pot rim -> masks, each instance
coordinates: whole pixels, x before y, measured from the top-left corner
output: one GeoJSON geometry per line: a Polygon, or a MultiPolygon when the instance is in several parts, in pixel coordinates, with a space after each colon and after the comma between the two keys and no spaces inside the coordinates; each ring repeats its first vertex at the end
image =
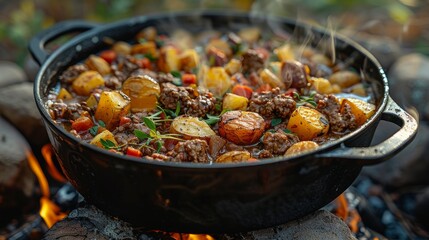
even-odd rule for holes
{"type": "MultiPolygon", "coordinates": [[[[387,104],[389,90],[387,77],[381,65],[378,61],[371,53],[358,43],[347,37],[336,32],[334,38],[343,42],[364,56],[375,65],[383,83],[383,94],[380,99],[380,103],[375,114],[364,124],[353,131],[333,141],[324,144],[314,150],[291,156],[270,158],[255,162],[223,163],[215,163],[211,164],[203,163],[173,162],[167,162],[116,154],[87,143],[80,141],[61,126],[55,123],[52,119],[44,105],[44,101],[41,95],[41,85],[42,77],[46,74],[48,66],[55,64],[55,59],[62,55],[65,50],[72,48],[85,40],[90,39],[105,31],[129,25],[141,24],[146,21],[151,20],[192,16],[193,17],[226,17],[228,16],[262,20],[267,24],[271,21],[290,23],[297,27],[311,30],[311,31],[330,35],[329,30],[322,27],[314,26],[304,22],[288,18],[275,16],[254,16],[249,12],[211,10],[198,12],[192,11],[183,11],[171,13],[157,13],[134,17],[114,22],[101,25],[80,34],[67,42],[53,52],[42,64],[38,72],[34,82],[34,94],[36,105],[44,120],[49,126],[59,132],[75,145],[79,145],[90,150],[108,157],[110,161],[125,161],[157,167],[166,167],[184,169],[211,169],[213,170],[263,166],[278,164],[285,162],[293,163],[316,156],[319,153],[325,152],[343,146],[345,142],[357,136],[377,121],[381,116],[387,104]]],[[[50,76],[47,81],[51,80],[50,76]]]]}

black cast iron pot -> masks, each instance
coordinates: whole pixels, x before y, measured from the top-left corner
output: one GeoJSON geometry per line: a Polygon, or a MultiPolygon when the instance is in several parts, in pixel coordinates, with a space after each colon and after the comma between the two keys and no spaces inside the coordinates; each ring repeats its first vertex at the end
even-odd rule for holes
{"type": "Polygon", "coordinates": [[[315,211],[333,200],[352,184],[364,165],[376,164],[387,159],[407,145],[415,135],[417,128],[416,120],[399,107],[388,95],[388,82],[382,68],[372,55],[352,41],[336,35],[332,39],[329,32],[290,20],[257,16],[251,17],[244,13],[212,12],[202,13],[181,13],[144,16],[104,25],[76,21],[60,23],[36,36],[30,43],[30,51],[41,67],[34,84],[36,102],[45,122],[48,133],[63,170],[68,179],[85,198],[89,202],[110,214],[140,227],[179,232],[203,233],[248,231],[278,225],[315,211]],[[222,31],[239,29],[250,25],[307,42],[313,46],[324,45],[328,39],[334,40],[336,58],[359,70],[366,82],[372,86],[377,105],[377,111],[369,121],[352,133],[321,147],[315,151],[288,158],[270,159],[255,163],[219,164],[209,165],[205,164],[162,162],[120,156],[81,142],[52,121],[44,105],[45,98],[62,70],[110,46],[103,41],[106,37],[116,40],[131,41],[138,31],[148,26],[156,26],[161,33],[176,28],[183,28],[194,33],[211,28],[222,31]],[[394,135],[376,146],[369,146],[378,123],[381,119],[398,124],[401,128],[394,135]],[[83,32],[48,55],[44,48],[45,44],[59,36],[76,31],[83,32]]]}

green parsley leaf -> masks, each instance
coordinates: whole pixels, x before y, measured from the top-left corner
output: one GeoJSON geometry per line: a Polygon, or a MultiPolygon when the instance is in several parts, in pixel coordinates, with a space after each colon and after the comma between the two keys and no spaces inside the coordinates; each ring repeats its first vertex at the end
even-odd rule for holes
{"type": "Polygon", "coordinates": [[[273,118],[271,121],[271,126],[274,126],[272,127],[279,125],[282,121],[282,119],[280,118],[273,118]]]}
{"type": "Polygon", "coordinates": [[[143,120],[146,126],[150,129],[154,131],[156,131],[156,125],[154,121],[150,118],[146,117],[143,117],[143,120]]]}
{"type": "Polygon", "coordinates": [[[181,72],[179,71],[173,71],[169,72],[171,73],[173,77],[181,79],[181,72]]]}
{"type": "Polygon", "coordinates": [[[181,79],[179,78],[174,78],[172,82],[174,85],[178,86],[182,86],[183,84],[181,79]]]}
{"type": "Polygon", "coordinates": [[[106,127],[105,123],[101,120],[99,120],[98,123],[100,126],[105,128],[106,127]]]}
{"type": "Polygon", "coordinates": [[[101,144],[102,144],[105,149],[111,149],[116,147],[116,145],[111,141],[107,139],[108,140],[100,139],[101,144]]]}
{"type": "Polygon", "coordinates": [[[156,143],[157,147],[157,152],[159,153],[162,147],[162,142],[161,141],[157,141],[156,143]]]}
{"type": "Polygon", "coordinates": [[[150,138],[150,135],[141,131],[141,130],[136,129],[136,130],[133,131],[134,134],[138,139],[142,141],[146,139],[150,138]]]}
{"type": "Polygon", "coordinates": [[[209,125],[213,125],[217,123],[220,119],[220,117],[219,116],[215,116],[213,115],[207,114],[207,118],[209,119],[204,119],[205,122],[209,125]]]}
{"type": "Polygon", "coordinates": [[[283,129],[284,132],[288,134],[293,134],[293,132],[288,129],[283,129]]]}
{"type": "Polygon", "coordinates": [[[148,58],[151,62],[153,62],[157,61],[157,58],[152,55],[153,54],[147,53],[143,55],[145,56],[144,57],[148,58]]]}
{"type": "Polygon", "coordinates": [[[99,126],[94,126],[89,129],[89,133],[93,136],[96,136],[98,132],[99,126]]]}

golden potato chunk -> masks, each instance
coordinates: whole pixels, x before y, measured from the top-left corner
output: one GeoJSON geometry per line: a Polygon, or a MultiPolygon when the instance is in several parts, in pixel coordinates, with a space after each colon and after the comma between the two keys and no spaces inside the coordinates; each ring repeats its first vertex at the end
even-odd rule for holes
{"type": "Polygon", "coordinates": [[[191,72],[190,71],[198,66],[199,62],[199,56],[195,49],[187,49],[182,53],[180,54],[179,59],[182,70],[191,72]]]}
{"type": "Polygon", "coordinates": [[[102,120],[105,124],[107,129],[112,130],[118,126],[121,117],[127,115],[130,110],[130,98],[121,91],[113,91],[109,92],[105,91],[101,93],[99,102],[94,116],[97,121],[102,120]]]}
{"type": "Polygon", "coordinates": [[[170,73],[172,71],[176,71],[180,70],[180,63],[178,51],[177,49],[171,46],[166,46],[161,49],[161,53],[157,63],[160,70],[166,73],[170,73]]]}
{"type": "Polygon", "coordinates": [[[205,87],[216,96],[219,97],[223,96],[231,87],[232,86],[232,82],[229,76],[223,67],[212,67],[210,68],[204,68],[203,71],[203,76],[201,84],[204,88],[205,87]]]}
{"type": "Polygon", "coordinates": [[[284,82],[279,79],[274,73],[269,70],[270,69],[265,68],[260,72],[260,76],[261,80],[265,83],[267,83],[273,88],[278,87],[281,89],[285,89],[286,86],[285,86],[284,82]]]}
{"type": "Polygon", "coordinates": [[[247,109],[248,101],[249,101],[248,98],[231,93],[226,93],[223,99],[222,109],[231,110],[245,110],[247,109]]]}
{"type": "Polygon", "coordinates": [[[235,110],[224,113],[220,118],[219,125],[219,134],[223,137],[232,142],[238,145],[248,145],[256,143],[261,137],[265,130],[265,120],[258,114],[254,112],[251,112],[235,110]]]}
{"type": "Polygon", "coordinates": [[[206,122],[202,121],[195,117],[185,116],[181,115],[183,116],[176,117],[171,124],[170,128],[170,132],[183,135],[185,139],[193,139],[197,138],[202,139],[207,139],[212,136],[216,134],[206,122]]]}
{"type": "Polygon", "coordinates": [[[92,93],[86,101],[86,103],[89,108],[93,108],[97,106],[98,105],[98,101],[97,97],[93,94],[92,93]]]}
{"type": "Polygon", "coordinates": [[[241,67],[241,62],[239,60],[235,59],[231,59],[225,66],[225,69],[227,73],[231,76],[240,71],[241,67]]]}
{"type": "Polygon", "coordinates": [[[294,60],[295,59],[295,55],[292,47],[290,44],[286,44],[278,48],[274,49],[274,52],[277,56],[280,61],[294,60]]]}
{"type": "Polygon", "coordinates": [[[359,99],[349,98],[347,98],[342,100],[340,112],[343,112],[344,107],[346,104],[350,106],[352,114],[355,116],[357,125],[361,125],[364,124],[375,112],[376,108],[374,104],[369,103],[359,99]]]}
{"type": "Polygon", "coordinates": [[[310,140],[318,136],[324,135],[328,132],[329,128],[329,122],[325,115],[324,115],[315,109],[304,106],[300,106],[292,113],[288,123],[287,128],[298,136],[300,140],[310,140]]]}
{"type": "Polygon", "coordinates": [[[312,88],[318,92],[318,93],[325,94],[338,93],[342,90],[341,89],[338,85],[332,85],[330,81],[324,78],[317,78],[313,77],[308,81],[312,84],[312,88]]]}
{"type": "Polygon", "coordinates": [[[106,75],[110,73],[111,71],[110,65],[107,61],[100,57],[95,55],[91,55],[85,62],[89,69],[99,72],[102,75],[106,75]]]}
{"type": "Polygon", "coordinates": [[[231,151],[226,153],[225,153],[218,157],[215,161],[217,163],[229,163],[244,162],[248,161],[251,157],[251,154],[247,151],[231,151]]]}
{"type": "Polygon", "coordinates": [[[261,35],[261,31],[259,27],[250,27],[246,28],[242,28],[238,33],[239,36],[243,41],[251,43],[258,41],[261,35]]]}
{"type": "Polygon", "coordinates": [[[90,95],[93,90],[100,87],[104,86],[104,80],[102,76],[96,71],[91,71],[86,71],[82,73],[73,81],[72,86],[73,90],[79,95],[87,96],[90,95]]]}
{"type": "Polygon", "coordinates": [[[356,73],[351,71],[345,71],[340,71],[333,74],[329,77],[329,81],[333,84],[337,84],[342,88],[346,88],[351,86],[360,82],[361,80],[360,76],[356,73]]]}
{"type": "Polygon", "coordinates": [[[156,43],[152,41],[149,41],[145,42],[136,44],[131,47],[131,53],[132,55],[139,54],[146,54],[150,55],[155,58],[158,57],[159,54],[156,45],[156,43]]]}
{"type": "Polygon", "coordinates": [[[107,141],[107,140],[113,143],[116,147],[118,144],[115,139],[113,134],[108,130],[105,130],[95,136],[91,141],[90,144],[96,145],[97,146],[101,148],[105,148],[103,145],[102,140],[107,141]]]}
{"type": "Polygon", "coordinates": [[[230,57],[232,54],[232,50],[229,44],[225,41],[221,39],[213,39],[207,44],[206,48],[206,52],[209,53],[210,51],[210,49],[214,48],[226,55],[228,57],[230,57]]]}
{"type": "Polygon", "coordinates": [[[64,88],[61,88],[57,96],[57,99],[66,100],[71,100],[73,98],[71,94],[64,88]]]}
{"type": "Polygon", "coordinates": [[[157,105],[157,99],[160,94],[160,87],[158,83],[150,77],[146,75],[142,76],[134,76],[129,78],[123,83],[122,90],[131,100],[131,112],[140,112],[145,110],[148,111],[155,109],[157,105]]]}
{"type": "Polygon", "coordinates": [[[116,52],[118,54],[127,55],[131,53],[131,45],[129,43],[121,41],[117,41],[112,47],[112,50],[116,52]]]}
{"type": "Polygon", "coordinates": [[[318,148],[319,146],[316,142],[310,141],[302,141],[294,144],[286,151],[284,155],[287,156],[293,155],[308,151],[318,148]]]}

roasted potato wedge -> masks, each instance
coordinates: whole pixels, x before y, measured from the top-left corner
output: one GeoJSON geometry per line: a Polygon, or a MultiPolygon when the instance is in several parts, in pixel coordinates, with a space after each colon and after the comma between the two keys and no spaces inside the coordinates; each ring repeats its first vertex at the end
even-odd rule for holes
{"type": "Polygon", "coordinates": [[[231,76],[240,71],[241,67],[241,62],[239,60],[235,59],[231,59],[225,66],[225,69],[227,73],[231,76]]]}
{"type": "Polygon", "coordinates": [[[287,128],[294,133],[297,134],[300,140],[310,140],[318,136],[324,135],[328,132],[329,128],[329,122],[325,115],[321,113],[315,109],[304,106],[300,106],[292,113],[288,123],[287,128]]]}
{"type": "Polygon", "coordinates": [[[318,93],[325,94],[337,93],[341,92],[341,88],[337,85],[336,84],[332,85],[330,81],[324,78],[317,78],[313,77],[308,81],[312,84],[312,88],[318,92],[318,93]]]}
{"type": "Polygon", "coordinates": [[[272,72],[269,69],[265,68],[260,73],[260,77],[264,83],[268,83],[272,88],[278,87],[281,89],[285,89],[286,87],[284,83],[272,72]]]}
{"type": "Polygon", "coordinates": [[[57,99],[66,100],[71,100],[73,98],[69,91],[68,92],[65,88],[61,88],[57,96],[57,99]]]}
{"type": "Polygon", "coordinates": [[[205,87],[216,96],[219,97],[223,96],[231,87],[232,86],[232,82],[229,76],[223,67],[213,67],[209,68],[205,67],[203,70],[202,74],[203,76],[201,84],[204,88],[205,87]]]}
{"type": "Polygon", "coordinates": [[[101,93],[99,102],[94,116],[97,121],[102,120],[105,124],[107,129],[112,130],[119,124],[120,118],[124,116],[129,113],[131,104],[130,98],[121,91],[114,91],[108,92],[106,91],[101,93]]]}
{"type": "Polygon", "coordinates": [[[286,156],[290,156],[296,154],[302,153],[303,152],[312,150],[318,148],[319,146],[316,142],[312,141],[301,141],[294,144],[287,150],[286,151],[284,155],[286,156]]]}
{"type": "Polygon", "coordinates": [[[199,62],[199,56],[195,49],[187,49],[182,53],[180,54],[179,59],[182,70],[191,72],[190,71],[198,66],[199,62]]]}
{"type": "Polygon", "coordinates": [[[375,112],[376,108],[374,104],[369,103],[359,99],[351,98],[344,98],[346,99],[342,99],[340,112],[344,112],[344,107],[346,104],[350,106],[352,114],[355,116],[357,125],[361,125],[364,124],[375,112]]]}
{"type": "Polygon", "coordinates": [[[180,70],[180,65],[181,63],[179,59],[179,55],[178,51],[175,47],[171,46],[166,46],[161,49],[161,51],[160,56],[157,63],[160,70],[166,73],[170,73],[172,71],[176,71],[180,70]]]}
{"type": "Polygon", "coordinates": [[[249,101],[248,98],[231,93],[226,93],[223,99],[222,109],[231,110],[245,110],[247,109],[248,101],[249,101]]]}
{"type": "Polygon", "coordinates": [[[280,61],[294,60],[295,58],[295,54],[291,45],[290,44],[286,44],[280,47],[275,49],[274,52],[277,56],[280,61]]]}
{"type": "Polygon", "coordinates": [[[238,145],[248,145],[256,143],[261,137],[265,130],[265,120],[258,114],[254,112],[249,112],[236,110],[227,112],[221,115],[219,123],[219,134],[223,137],[232,142],[238,145]]]}
{"type": "Polygon", "coordinates": [[[215,161],[217,163],[226,163],[245,162],[247,161],[251,158],[251,154],[247,151],[231,151],[226,153],[225,153],[218,157],[215,161]]]}
{"type": "Polygon", "coordinates": [[[140,112],[145,110],[148,111],[155,109],[157,105],[157,99],[160,93],[160,86],[155,80],[146,75],[143,76],[134,76],[130,77],[123,83],[122,90],[131,100],[131,112],[140,112]]]}
{"type": "Polygon", "coordinates": [[[343,70],[345,71],[340,71],[333,74],[329,77],[329,81],[333,84],[337,84],[342,88],[346,88],[356,84],[360,82],[361,81],[361,77],[356,73],[351,71],[343,70]]]}
{"type": "Polygon", "coordinates": [[[194,138],[203,139],[207,139],[216,134],[210,127],[206,122],[202,121],[195,117],[187,116],[182,116],[176,117],[171,124],[170,128],[170,132],[183,135],[184,139],[196,139],[194,138]]]}
{"type": "Polygon", "coordinates": [[[110,65],[107,61],[100,57],[95,55],[91,55],[85,62],[89,69],[99,72],[102,75],[106,75],[110,73],[111,71],[110,65]]]}
{"type": "Polygon", "coordinates": [[[91,141],[90,144],[96,145],[97,146],[101,148],[105,148],[104,147],[102,143],[102,139],[105,141],[110,140],[108,141],[112,142],[116,147],[118,144],[115,139],[113,134],[108,130],[105,130],[95,136],[91,141]]]}
{"type": "Polygon", "coordinates": [[[72,86],[73,90],[78,94],[81,95],[86,96],[90,95],[93,90],[100,87],[104,86],[104,80],[102,76],[96,71],[91,71],[93,70],[89,71],[86,71],[82,73],[73,81],[72,86]]]}

